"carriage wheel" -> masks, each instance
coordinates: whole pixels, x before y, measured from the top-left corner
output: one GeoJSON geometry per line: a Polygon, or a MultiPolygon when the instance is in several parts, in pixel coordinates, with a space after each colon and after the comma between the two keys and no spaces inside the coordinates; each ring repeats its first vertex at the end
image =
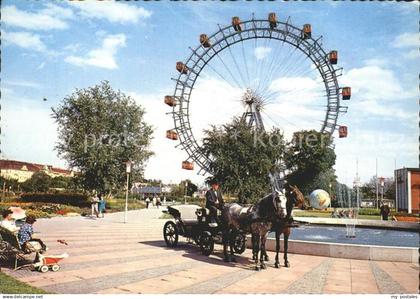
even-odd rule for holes
{"type": "Polygon", "coordinates": [[[49,271],[49,267],[46,265],[44,265],[40,267],[39,270],[40,272],[45,273],[49,271]]]}
{"type": "Polygon", "coordinates": [[[236,233],[233,240],[233,248],[234,252],[238,254],[242,254],[245,251],[246,247],[246,238],[244,234],[236,233]]]}
{"type": "Polygon", "coordinates": [[[176,225],[173,221],[169,221],[165,223],[163,230],[164,239],[168,247],[176,247],[178,242],[179,234],[178,229],[176,225]]]}
{"type": "Polygon", "coordinates": [[[57,264],[54,264],[51,268],[51,269],[53,272],[57,272],[60,268],[61,267],[57,264]]]}
{"type": "Polygon", "coordinates": [[[199,243],[202,254],[208,256],[213,252],[214,246],[214,240],[210,232],[206,231],[205,231],[200,235],[199,239],[199,243]]]}

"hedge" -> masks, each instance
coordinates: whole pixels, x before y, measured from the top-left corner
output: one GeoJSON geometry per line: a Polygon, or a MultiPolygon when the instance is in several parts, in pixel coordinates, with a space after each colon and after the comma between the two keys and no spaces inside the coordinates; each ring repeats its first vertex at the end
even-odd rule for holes
{"type": "Polygon", "coordinates": [[[87,195],[78,193],[54,193],[56,194],[50,193],[25,193],[21,195],[21,201],[26,202],[37,202],[50,203],[63,204],[72,206],[83,207],[89,207],[91,204],[87,195]]]}

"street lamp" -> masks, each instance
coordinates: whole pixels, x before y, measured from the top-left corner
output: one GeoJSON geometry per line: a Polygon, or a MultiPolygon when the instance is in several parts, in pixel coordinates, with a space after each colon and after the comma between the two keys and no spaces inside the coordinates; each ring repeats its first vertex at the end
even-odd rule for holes
{"type": "Polygon", "coordinates": [[[127,181],[126,182],[126,193],[125,210],[124,219],[124,223],[127,223],[128,204],[128,198],[129,180],[129,176],[131,172],[131,170],[132,162],[129,160],[125,162],[126,166],[127,181]]]}

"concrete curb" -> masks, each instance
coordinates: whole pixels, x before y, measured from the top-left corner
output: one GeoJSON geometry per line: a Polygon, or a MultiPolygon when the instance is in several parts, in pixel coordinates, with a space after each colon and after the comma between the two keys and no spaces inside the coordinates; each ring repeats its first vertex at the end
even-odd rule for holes
{"type": "Polygon", "coordinates": [[[320,225],[330,225],[343,226],[347,224],[354,224],[360,227],[374,228],[389,229],[397,230],[420,231],[420,224],[418,223],[403,222],[393,221],[375,220],[363,219],[327,218],[313,217],[294,217],[295,220],[320,225]]]}
{"type": "MultiPolygon", "coordinates": [[[[388,261],[418,263],[419,261],[419,252],[417,248],[403,247],[380,246],[366,245],[356,245],[305,241],[293,240],[289,240],[288,253],[307,255],[323,256],[327,257],[353,259],[380,261],[388,261]]],[[[268,238],[266,242],[266,249],[269,251],[275,251],[275,239],[268,238]]],[[[251,249],[251,241],[249,237],[247,240],[247,247],[251,249]]],[[[281,242],[281,252],[283,252],[284,244],[282,239],[281,242]]]]}

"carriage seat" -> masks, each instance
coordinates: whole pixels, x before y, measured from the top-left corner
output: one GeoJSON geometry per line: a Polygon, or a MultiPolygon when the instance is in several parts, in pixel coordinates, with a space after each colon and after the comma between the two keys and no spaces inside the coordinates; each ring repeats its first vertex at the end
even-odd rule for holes
{"type": "Polygon", "coordinates": [[[190,224],[194,224],[198,223],[198,221],[196,213],[197,210],[201,209],[201,207],[197,205],[176,205],[178,206],[174,206],[168,207],[168,210],[174,218],[179,220],[183,223],[187,225],[190,224]]]}

